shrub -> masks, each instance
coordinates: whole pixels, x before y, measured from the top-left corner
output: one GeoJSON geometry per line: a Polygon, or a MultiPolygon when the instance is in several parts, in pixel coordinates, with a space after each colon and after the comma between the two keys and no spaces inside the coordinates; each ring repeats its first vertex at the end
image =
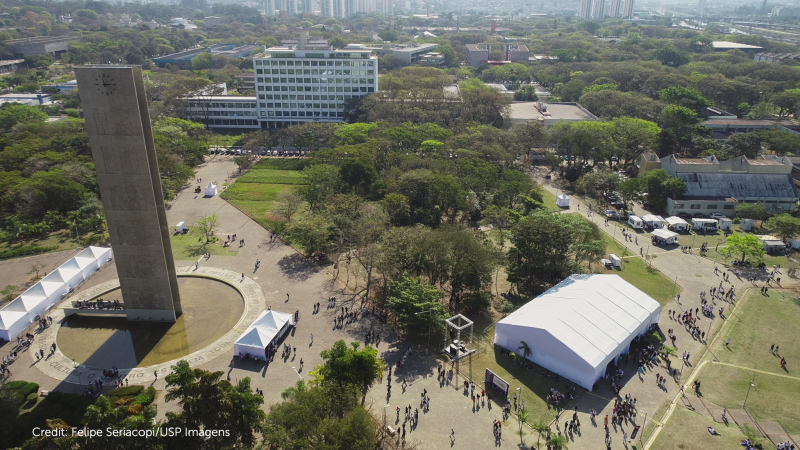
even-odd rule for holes
{"type": "Polygon", "coordinates": [[[56,403],[60,403],[63,394],[61,392],[57,391],[53,391],[48,394],[46,398],[49,402],[56,403]]]}
{"type": "Polygon", "coordinates": [[[136,396],[140,394],[144,389],[144,387],[140,385],[133,385],[131,386],[127,386],[114,389],[108,393],[108,397],[115,397],[119,398],[121,397],[136,396]]]}
{"type": "Polygon", "coordinates": [[[127,409],[128,413],[132,415],[137,415],[141,414],[143,410],[143,406],[140,404],[134,404],[127,409]]]}
{"type": "Polygon", "coordinates": [[[44,253],[56,250],[59,246],[54,246],[42,247],[35,245],[28,245],[26,246],[20,247],[8,250],[0,251],[0,259],[5,259],[18,257],[30,255],[35,254],[44,253]]]}
{"type": "Polygon", "coordinates": [[[34,403],[38,397],[36,393],[30,393],[26,398],[26,400],[30,403],[34,403]]]}
{"type": "Polygon", "coordinates": [[[136,399],[131,397],[126,397],[128,398],[122,398],[113,403],[117,406],[125,406],[130,404],[136,399]]]}

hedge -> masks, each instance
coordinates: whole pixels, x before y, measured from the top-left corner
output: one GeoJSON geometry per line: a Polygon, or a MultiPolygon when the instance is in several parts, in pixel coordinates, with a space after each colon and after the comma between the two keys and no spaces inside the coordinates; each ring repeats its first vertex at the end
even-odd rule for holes
{"type": "Polygon", "coordinates": [[[35,254],[50,252],[58,249],[58,246],[52,246],[42,247],[35,245],[26,245],[26,246],[0,251],[0,259],[4,259],[13,258],[35,254]]]}
{"type": "Polygon", "coordinates": [[[144,387],[140,385],[132,385],[118,388],[111,390],[107,395],[110,397],[120,397],[137,396],[143,392],[144,387]]]}

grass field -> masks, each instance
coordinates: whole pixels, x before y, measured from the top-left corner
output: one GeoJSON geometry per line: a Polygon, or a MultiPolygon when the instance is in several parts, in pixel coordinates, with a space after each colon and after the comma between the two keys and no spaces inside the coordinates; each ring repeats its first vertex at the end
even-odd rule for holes
{"type": "Polygon", "coordinates": [[[705,399],[719,406],[731,409],[741,409],[747,396],[746,409],[756,421],[768,420],[778,422],[790,434],[800,434],[800,410],[796,407],[800,401],[800,380],[759,373],[717,364],[707,364],[697,378],[701,381],[701,393],[705,399]],[[750,382],[755,384],[747,395],[750,382]]]}
{"type": "MultiPolygon", "coordinates": [[[[680,292],[680,287],[676,286],[674,282],[668,279],[662,274],[656,270],[651,270],[644,261],[637,257],[632,257],[628,258],[624,258],[621,270],[613,269],[608,269],[598,264],[592,266],[599,273],[612,274],[616,274],[636,287],[652,297],[664,306],[676,295],[680,292]]],[[[606,254],[613,253],[621,257],[631,254],[620,244],[604,233],[603,238],[606,244],[606,254]]]]}
{"type": "Polygon", "coordinates": [[[233,256],[238,253],[222,247],[220,242],[205,244],[205,237],[203,233],[199,231],[191,231],[186,234],[173,234],[170,238],[174,257],[177,259],[190,259],[194,260],[206,253],[211,253],[212,255],[227,256],[233,256]]]}
{"type": "Polygon", "coordinates": [[[551,210],[556,211],[562,211],[563,209],[556,204],[556,198],[553,194],[543,189],[541,190],[545,207],[551,210]]]}
{"type": "Polygon", "coordinates": [[[734,449],[741,448],[740,443],[745,437],[733,421],[730,421],[728,426],[715,422],[709,417],[691,411],[681,406],[677,406],[666,425],[661,431],[658,437],[650,448],[654,450],[668,450],[683,449],[687,450],[702,449],[734,449]],[[710,425],[719,433],[719,436],[712,436],[707,430],[710,425]]]}
{"type": "MultiPolygon", "coordinates": [[[[41,247],[59,246],[54,251],[61,251],[74,249],[85,246],[80,241],[75,238],[75,233],[74,228],[70,230],[65,229],[59,230],[34,238],[23,241],[9,242],[0,242],[0,251],[12,249],[29,245],[35,245],[41,247]]],[[[93,232],[89,233],[82,232],[80,237],[85,238],[90,237],[96,234],[101,234],[106,232],[102,231],[98,233],[93,232]]]]}
{"type": "Polygon", "coordinates": [[[285,223],[272,214],[275,202],[282,191],[304,184],[304,178],[301,172],[302,168],[307,164],[307,160],[294,158],[264,158],[255,164],[248,172],[236,179],[236,181],[223,192],[222,197],[242,211],[264,227],[276,232],[281,232],[285,223]]]}
{"type": "Polygon", "coordinates": [[[734,315],[727,318],[731,321],[712,347],[712,351],[720,361],[740,366],[755,368],[763,371],[800,377],[800,339],[794,331],[800,321],[800,302],[795,291],[781,290],[770,290],[768,296],[762,295],[758,289],[753,289],[734,315]],[[770,347],[773,343],[780,347],[780,356],[786,357],[788,373],[780,368],[778,357],[770,353],[770,347]],[[731,339],[730,351],[725,346],[726,339],[731,339]]]}

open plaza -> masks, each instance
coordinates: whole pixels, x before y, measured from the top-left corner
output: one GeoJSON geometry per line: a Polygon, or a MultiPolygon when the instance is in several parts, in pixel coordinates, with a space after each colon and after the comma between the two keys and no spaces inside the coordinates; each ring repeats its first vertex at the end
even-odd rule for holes
{"type": "MultiPolygon", "coordinates": [[[[18,354],[6,360],[11,379],[38,383],[42,391],[83,393],[98,380],[106,380],[99,393],[111,391],[116,380],[164,391],[171,368],[179,358],[205,370],[222,371],[230,381],[251,377],[251,387],[264,395],[265,408],[282,401],[281,394],[324,362],[319,353],[341,339],[375,345],[386,364],[383,380],[370,388],[366,403],[382,427],[390,427],[396,438],[425,449],[543,447],[548,435],[563,436],[569,449],[624,448],[648,449],[689,448],[734,448],[747,438],[770,449],[783,442],[797,442],[800,420],[794,408],[800,383],[792,368],[799,356],[792,328],[800,317],[795,278],[786,275],[763,293],[770,270],[730,268],[710,258],[672,248],[650,247],[647,235],[626,228],[635,238],[626,239],[615,223],[606,227],[602,218],[588,213],[575,196],[565,213],[580,214],[604,231],[608,250],[621,256],[623,267],[570,278],[512,313],[481,321],[460,336],[473,353],[455,362],[440,350],[441,335],[431,341],[406,339],[352,295],[352,282],[332,266],[306,258],[222,198],[183,191],[166,211],[168,222],[192,224],[214,213],[219,219],[216,235],[236,244],[200,252],[193,247],[194,232],[171,236],[185,312],[177,324],[161,329],[116,328],[110,321],[99,331],[84,319],[114,320],[65,315],[102,297],[112,305],[119,275],[115,259],[101,265],[50,310],[41,313],[47,325],[30,324],[19,336],[33,335],[32,345],[17,346],[16,336],[2,346],[3,356],[18,354]],[[671,354],[659,354],[654,333],[676,350],[671,354]],[[195,279],[218,283],[221,287],[186,284],[195,279]],[[107,376],[112,367],[119,371],[119,378],[107,376]]],[[[198,169],[196,179],[224,183],[236,169],[230,157],[215,156],[198,169]]],[[[80,251],[39,257],[50,274],[80,251]]],[[[160,418],[177,407],[160,396],[155,400],[160,418]]],[[[2,283],[19,282],[20,275],[11,270],[0,275],[2,283]]]]}

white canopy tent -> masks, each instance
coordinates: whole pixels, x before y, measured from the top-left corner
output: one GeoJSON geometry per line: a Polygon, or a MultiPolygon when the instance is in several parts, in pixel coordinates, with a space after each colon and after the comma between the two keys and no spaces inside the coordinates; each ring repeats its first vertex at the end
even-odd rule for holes
{"type": "Polygon", "coordinates": [[[0,310],[0,339],[9,341],[35,320],[37,315],[43,315],[62,298],[94,272],[111,260],[113,253],[110,248],[94,247],[88,247],[66,262],[32,286],[13,301],[0,310]]]}
{"type": "Polygon", "coordinates": [[[607,366],[621,354],[627,351],[634,338],[648,331],[652,324],[658,323],[661,307],[658,302],[618,276],[602,275],[573,275],[529,302],[499,322],[495,328],[494,344],[515,351],[524,340],[532,350],[529,360],[574,382],[589,390],[606,372],[607,366]]]}
{"type": "Polygon", "coordinates": [[[563,193],[558,196],[557,197],[557,201],[556,199],[557,206],[567,208],[569,207],[569,197],[564,193],[563,193]]]}
{"type": "Polygon", "coordinates": [[[649,214],[643,216],[642,219],[647,225],[653,228],[661,228],[664,226],[665,220],[663,217],[655,215],[649,214]]]}
{"type": "Polygon", "coordinates": [[[670,231],[666,229],[661,228],[653,231],[651,234],[655,237],[662,240],[666,244],[673,244],[677,243],[678,235],[677,233],[670,231]]]}
{"type": "Polygon", "coordinates": [[[692,218],[692,225],[694,230],[703,229],[707,229],[716,230],[718,225],[718,221],[714,219],[704,218],[692,218]]]}
{"type": "Polygon", "coordinates": [[[205,194],[203,194],[207,197],[211,197],[216,196],[218,192],[217,187],[217,186],[212,183],[211,181],[205,189],[205,194]]]}
{"type": "Polygon", "coordinates": [[[689,229],[689,224],[685,220],[680,217],[676,216],[672,216],[665,219],[665,220],[669,227],[674,231],[685,231],[689,229]]]}
{"type": "Polygon", "coordinates": [[[291,323],[292,315],[269,310],[261,313],[252,324],[251,324],[234,344],[234,356],[241,354],[259,357],[266,356],[265,350],[268,345],[278,340],[286,331],[291,323]]]}

